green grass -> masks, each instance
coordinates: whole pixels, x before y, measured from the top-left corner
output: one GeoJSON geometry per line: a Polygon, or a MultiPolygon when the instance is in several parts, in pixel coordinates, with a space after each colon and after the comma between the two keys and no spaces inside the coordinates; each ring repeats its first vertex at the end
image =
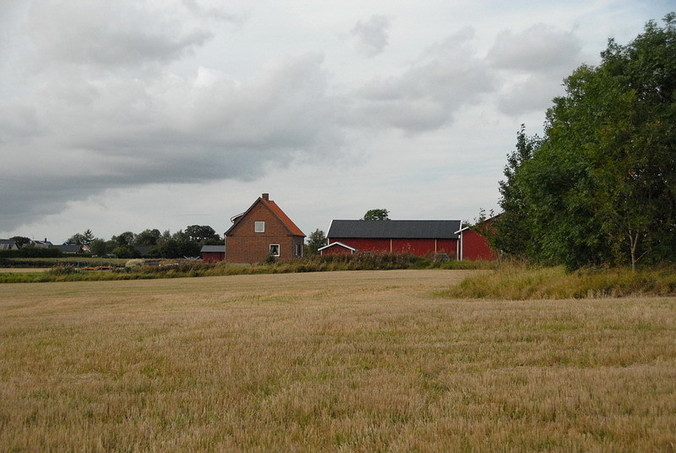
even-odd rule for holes
{"type": "Polygon", "coordinates": [[[626,268],[593,268],[567,272],[564,267],[538,267],[521,264],[509,263],[500,266],[497,270],[472,277],[449,289],[439,292],[439,296],[451,298],[481,298],[514,300],[537,299],[552,299],[618,297],[649,295],[676,295],[676,269],[672,266],[657,267],[652,269],[644,269],[634,272],[626,268]]]}

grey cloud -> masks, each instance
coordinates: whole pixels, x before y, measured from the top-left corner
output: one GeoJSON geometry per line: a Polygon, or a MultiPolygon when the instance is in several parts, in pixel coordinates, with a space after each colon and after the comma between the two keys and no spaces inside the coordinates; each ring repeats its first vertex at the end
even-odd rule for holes
{"type": "Polygon", "coordinates": [[[49,58],[73,63],[109,66],[125,66],[156,62],[166,62],[180,58],[187,52],[203,43],[211,37],[211,33],[197,29],[184,30],[177,20],[163,15],[161,11],[145,9],[141,3],[121,0],[114,2],[103,0],[73,0],[58,4],[42,2],[33,4],[26,25],[34,41],[49,58]]]}
{"type": "Polygon", "coordinates": [[[507,81],[497,94],[497,106],[505,114],[520,114],[533,111],[544,111],[551,103],[552,98],[560,94],[562,81],[580,62],[581,46],[579,40],[571,33],[549,26],[538,24],[518,33],[504,31],[498,34],[495,44],[488,53],[487,61],[506,76],[507,81]]]}
{"type": "Polygon", "coordinates": [[[58,211],[69,201],[83,199],[109,188],[133,186],[155,183],[185,183],[226,179],[250,180],[276,167],[288,165],[299,156],[312,155],[314,159],[327,159],[341,147],[343,131],[336,126],[336,102],[328,95],[322,56],[311,54],[281,60],[263,70],[258,76],[239,82],[217,73],[213,73],[209,83],[169,75],[151,82],[122,77],[102,83],[97,80],[82,80],[71,86],[54,79],[49,88],[76,87],[56,92],[39,92],[16,107],[32,122],[11,122],[7,119],[13,112],[0,111],[0,126],[7,134],[0,147],[5,163],[13,169],[14,181],[8,182],[14,189],[0,191],[0,205],[10,207],[13,215],[0,217],[0,230],[10,229],[46,213],[58,211]],[[39,182],[34,179],[34,174],[41,174],[39,182]],[[39,113],[34,113],[36,105],[40,105],[39,113]]]}
{"type": "Polygon", "coordinates": [[[382,53],[384,49],[388,44],[388,38],[387,31],[390,25],[390,21],[386,16],[380,15],[374,15],[364,22],[359,20],[350,33],[356,38],[359,49],[367,56],[372,57],[382,53]]]}
{"type": "Polygon", "coordinates": [[[204,6],[196,0],[182,0],[183,5],[192,13],[203,18],[210,19],[214,19],[239,25],[244,22],[244,16],[227,12],[223,7],[214,7],[204,6]]]}
{"type": "Polygon", "coordinates": [[[503,31],[498,34],[494,45],[487,55],[487,59],[498,69],[549,72],[558,72],[562,67],[566,68],[576,61],[581,51],[581,45],[579,41],[572,33],[563,31],[543,24],[538,24],[516,34],[511,31],[503,31]]]}
{"type": "Polygon", "coordinates": [[[545,111],[551,104],[552,99],[556,96],[561,94],[562,86],[561,79],[553,79],[548,76],[544,76],[537,74],[532,74],[523,79],[508,85],[497,96],[498,107],[500,111],[509,115],[516,115],[536,111],[545,111]]]}
{"type": "Polygon", "coordinates": [[[475,100],[484,93],[493,91],[495,83],[485,62],[478,58],[468,44],[474,36],[470,29],[465,29],[423,52],[422,56],[405,71],[399,75],[371,80],[357,92],[362,101],[356,106],[358,122],[372,126],[389,126],[409,132],[416,132],[438,128],[451,122],[454,113],[463,106],[475,100]]]}

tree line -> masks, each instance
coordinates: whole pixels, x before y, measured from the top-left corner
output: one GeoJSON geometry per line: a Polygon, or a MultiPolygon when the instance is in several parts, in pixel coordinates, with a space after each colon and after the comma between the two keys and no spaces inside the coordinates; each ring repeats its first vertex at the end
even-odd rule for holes
{"type": "MultiPolygon", "coordinates": [[[[64,244],[83,245],[90,255],[102,257],[111,256],[122,258],[150,257],[167,258],[174,258],[199,256],[202,245],[222,245],[225,241],[210,225],[191,225],[172,234],[167,230],[161,233],[159,229],[146,229],[139,233],[128,231],[113,236],[108,240],[95,237],[94,233],[89,228],[82,233],[75,233],[64,244]]],[[[307,237],[305,248],[305,255],[318,255],[321,247],[327,245],[328,241],[324,231],[317,229],[307,237]]],[[[366,212],[363,220],[389,220],[389,211],[385,209],[373,209],[366,212]]],[[[15,236],[11,238],[19,248],[28,248],[32,242],[29,238],[21,236],[15,236]]]]}
{"type": "MultiPolygon", "coordinates": [[[[101,257],[110,256],[125,258],[147,257],[164,258],[196,257],[200,255],[200,251],[203,245],[223,245],[223,240],[212,227],[205,225],[191,225],[172,234],[168,229],[162,232],[158,229],[147,229],[137,233],[127,231],[113,236],[108,240],[96,237],[89,228],[82,233],[76,233],[67,240],[65,244],[82,245],[91,255],[101,257]]],[[[20,247],[30,246],[30,239],[19,236],[12,238],[20,247]]]]}
{"type": "Polygon", "coordinates": [[[621,45],[610,39],[597,67],[582,65],[564,81],[565,95],[554,99],[553,105],[547,112],[543,137],[528,136],[523,125],[517,134],[516,149],[508,155],[504,181],[500,182],[500,206],[504,212],[495,219],[492,241],[495,248],[506,254],[552,264],[562,263],[571,268],[598,264],[629,265],[635,269],[639,263],[673,262],[676,254],[676,102],[676,13],[665,16],[663,27],[650,20],[636,38],[627,45],[621,45]]]}

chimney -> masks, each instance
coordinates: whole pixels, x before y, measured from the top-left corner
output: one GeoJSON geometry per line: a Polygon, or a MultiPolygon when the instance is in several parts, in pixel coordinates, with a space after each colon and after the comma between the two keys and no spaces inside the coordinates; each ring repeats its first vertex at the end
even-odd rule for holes
{"type": "Polygon", "coordinates": [[[269,201],[269,193],[264,193],[263,192],[262,197],[264,200],[269,201]]]}

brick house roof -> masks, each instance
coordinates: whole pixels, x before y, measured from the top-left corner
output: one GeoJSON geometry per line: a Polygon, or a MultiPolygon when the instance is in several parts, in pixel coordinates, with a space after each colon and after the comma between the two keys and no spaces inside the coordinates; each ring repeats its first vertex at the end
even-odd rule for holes
{"type": "Polygon", "coordinates": [[[262,202],[266,204],[285,225],[293,235],[306,237],[305,235],[300,229],[281,209],[274,201],[262,198],[262,202]]]}
{"type": "Polygon", "coordinates": [[[457,220],[377,220],[373,221],[367,220],[333,220],[327,236],[329,238],[394,239],[458,239],[457,231],[461,228],[461,221],[457,220]]]}
{"type": "Polygon", "coordinates": [[[236,216],[233,220],[233,225],[225,232],[226,237],[248,213],[259,203],[268,208],[281,222],[289,232],[291,235],[305,237],[306,235],[300,229],[281,209],[274,201],[270,200],[268,194],[264,192],[250,207],[247,211],[240,215],[236,216]]]}

